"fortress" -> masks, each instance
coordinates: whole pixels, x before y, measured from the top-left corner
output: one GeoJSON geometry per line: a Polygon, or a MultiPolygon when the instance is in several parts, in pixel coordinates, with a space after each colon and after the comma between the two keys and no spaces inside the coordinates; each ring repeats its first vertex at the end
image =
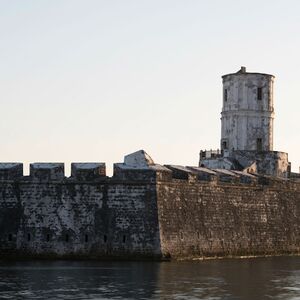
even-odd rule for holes
{"type": "Polygon", "coordinates": [[[223,76],[223,96],[221,150],[200,151],[199,166],[158,165],[142,150],[125,156],[124,163],[115,163],[113,177],[107,177],[105,163],[71,163],[71,177],[64,176],[64,163],[30,163],[30,176],[23,176],[23,163],[0,163],[0,256],[10,258],[47,258],[148,259],[188,259],[223,256],[298,254],[300,250],[300,174],[291,172],[287,153],[273,151],[273,125],[274,115],[273,92],[274,76],[260,73],[248,73],[244,67],[236,73],[223,76]]]}

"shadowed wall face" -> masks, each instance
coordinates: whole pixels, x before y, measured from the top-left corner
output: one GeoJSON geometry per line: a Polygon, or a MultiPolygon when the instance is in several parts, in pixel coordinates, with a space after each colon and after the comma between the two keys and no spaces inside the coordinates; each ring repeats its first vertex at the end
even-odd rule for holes
{"type": "Polygon", "coordinates": [[[79,182],[72,179],[61,181],[38,182],[34,180],[24,179],[20,181],[12,181],[0,182],[0,255],[29,257],[33,256],[46,257],[87,257],[91,258],[118,257],[125,259],[131,257],[160,258],[160,247],[156,201],[156,190],[155,185],[149,182],[145,183],[113,181],[109,183],[104,180],[96,182],[79,182]]]}

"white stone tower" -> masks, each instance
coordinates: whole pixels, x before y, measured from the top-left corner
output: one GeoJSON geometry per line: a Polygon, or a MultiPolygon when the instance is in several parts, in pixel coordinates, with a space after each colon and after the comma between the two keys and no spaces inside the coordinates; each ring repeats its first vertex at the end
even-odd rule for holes
{"type": "Polygon", "coordinates": [[[235,150],[260,151],[273,151],[273,123],[274,117],[273,94],[273,88],[274,76],[262,73],[252,73],[246,72],[246,67],[242,67],[237,73],[229,74],[222,76],[223,80],[223,106],[221,116],[221,148],[224,152],[228,151],[230,153],[235,150]]]}

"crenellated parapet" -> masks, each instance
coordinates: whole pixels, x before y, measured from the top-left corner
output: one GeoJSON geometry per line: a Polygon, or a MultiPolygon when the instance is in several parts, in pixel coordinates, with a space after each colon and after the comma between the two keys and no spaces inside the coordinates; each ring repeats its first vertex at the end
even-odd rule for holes
{"type": "MultiPolygon", "coordinates": [[[[71,177],[65,175],[65,167],[64,163],[30,163],[30,176],[23,176],[23,163],[0,163],[0,181],[10,181],[14,180],[18,181],[22,180],[40,182],[88,182],[107,181],[107,183],[117,180],[134,182],[143,181],[155,182],[160,181],[185,180],[189,182],[203,181],[220,183],[245,184],[259,184],[267,181],[263,178],[272,178],[268,182],[276,179],[268,173],[262,174],[262,165],[265,169],[271,167],[275,170],[277,166],[274,162],[273,155],[280,158],[279,162],[283,165],[287,160],[283,153],[279,152],[272,152],[273,156],[270,156],[270,152],[267,153],[268,157],[263,156],[264,152],[259,153],[261,156],[259,162],[253,163],[258,156],[251,152],[237,151],[235,153],[240,155],[241,164],[239,169],[227,169],[214,163],[210,168],[204,167],[172,165],[171,164],[165,165],[156,164],[148,154],[144,150],[140,150],[125,156],[123,163],[114,163],[113,175],[110,179],[106,174],[106,166],[104,162],[83,162],[71,163],[71,177]]],[[[298,179],[297,174],[293,174],[291,180],[298,179]]],[[[275,171],[270,172],[275,174],[275,171]]]]}
{"type": "Polygon", "coordinates": [[[45,182],[50,181],[62,181],[66,179],[75,179],[81,181],[89,181],[97,179],[106,177],[106,167],[105,163],[85,162],[87,163],[71,163],[71,176],[66,178],[65,171],[65,167],[64,163],[40,162],[42,163],[30,163],[30,171],[29,176],[23,176],[23,163],[0,163],[0,181],[13,180],[21,180],[23,179],[27,181],[29,180],[45,182]]]}

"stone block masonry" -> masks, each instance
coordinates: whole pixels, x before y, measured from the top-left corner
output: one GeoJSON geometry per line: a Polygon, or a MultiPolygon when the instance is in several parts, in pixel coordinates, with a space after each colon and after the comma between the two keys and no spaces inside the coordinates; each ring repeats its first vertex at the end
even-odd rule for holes
{"type": "Polygon", "coordinates": [[[270,180],[266,178],[266,182],[262,180],[260,184],[254,184],[222,182],[191,182],[175,179],[170,182],[157,182],[157,195],[162,252],[164,256],[169,256],[179,258],[191,258],[217,256],[274,255],[300,252],[300,184],[286,181],[270,180]]]}
{"type": "Polygon", "coordinates": [[[50,258],[54,257],[115,258],[125,259],[134,258],[161,258],[156,199],[156,186],[153,182],[125,180],[103,176],[103,165],[88,164],[83,166],[77,164],[73,165],[74,176],[67,178],[61,176],[63,167],[57,164],[37,164],[32,164],[30,176],[0,181],[0,250],[1,256],[14,257],[43,257],[50,258]],[[99,175],[87,181],[95,173],[99,175]],[[84,172],[76,172],[83,167],[84,172]],[[91,174],[87,175],[89,166],[91,174]]]}
{"type": "Polygon", "coordinates": [[[154,184],[112,181],[104,182],[79,182],[68,180],[61,182],[36,183],[26,180],[2,184],[0,189],[1,197],[0,206],[1,254],[24,256],[60,257],[64,256],[104,257],[122,257],[126,258],[133,256],[154,257],[160,255],[160,251],[156,204],[156,190],[154,184]]]}
{"type": "Polygon", "coordinates": [[[157,164],[142,150],[125,157],[124,163],[115,164],[113,178],[106,177],[104,163],[73,163],[71,177],[64,177],[64,164],[32,164],[30,176],[22,176],[22,164],[0,164],[0,254],[2,258],[79,258],[102,259],[185,259],[220,256],[296,254],[300,253],[300,182],[295,179],[289,180],[234,171],[172,165],[161,166],[157,164]]]}

